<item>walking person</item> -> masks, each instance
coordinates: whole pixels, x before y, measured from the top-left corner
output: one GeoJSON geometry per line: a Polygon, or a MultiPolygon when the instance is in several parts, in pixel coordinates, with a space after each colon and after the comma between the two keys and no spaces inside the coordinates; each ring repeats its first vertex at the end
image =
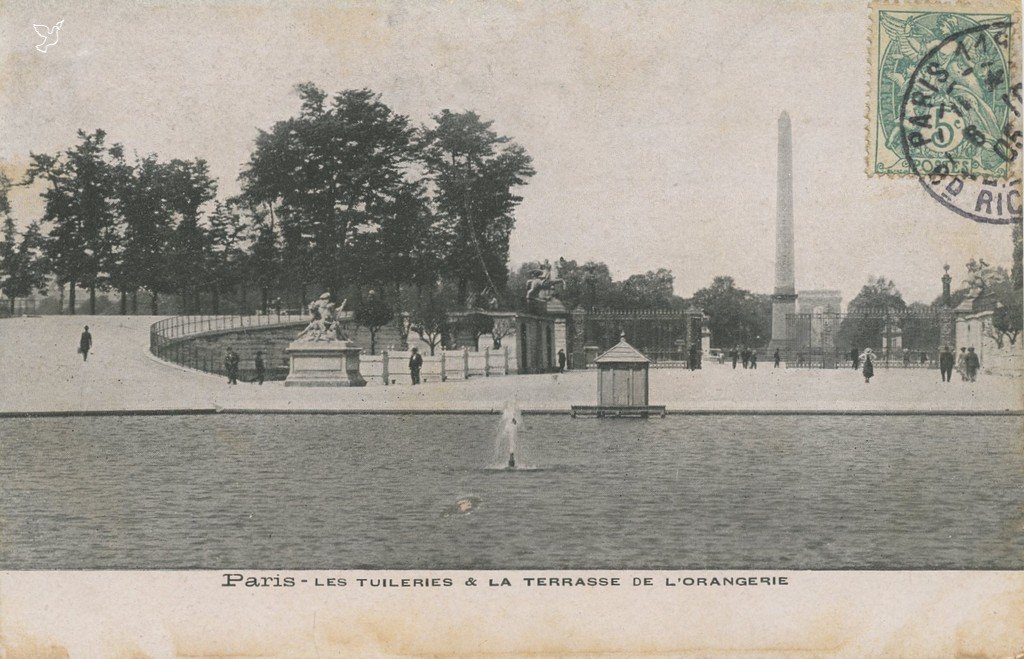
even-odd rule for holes
{"type": "Polygon", "coordinates": [[[564,373],[566,365],[567,359],[564,349],[559,349],[557,354],[558,368],[558,373],[564,373]]]}
{"type": "Polygon", "coordinates": [[[238,355],[234,352],[232,348],[228,348],[224,360],[224,365],[228,380],[229,385],[237,385],[238,367],[240,360],[238,355]]]}
{"type": "Polygon", "coordinates": [[[419,352],[417,347],[412,347],[411,354],[409,361],[409,366],[412,384],[417,386],[420,382],[420,371],[423,363],[423,359],[419,352]]]}
{"type": "Polygon", "coordinates": [[[738,361],[739,352],[739,348],[735,345],[729,354],[732,360],[732,369],[736,369],[738,361]]]}
{"type": "Polygon", "coordinates": [[[757,350],[751,350],[750,355],[750,369],[757,369],[757,350]]]}
{"type": "Polygon", "coordinates": [[[866,383],[869,383],[874,374],[874,369],[872,361],[872,355],[869,349],[863,356],[863,367],[862,372],[866,383]]]}
{"type": "Polygon", "coordinates": [[[977,374],[980,368],[980,360],[977,353],[975,351],[974,347],[969,347],[965,359],[965,370],[967,382],[975,382],[977,374]]]}
{"type": "Polygon", "coordinates": [[[777,347],[774,352],[773,358],[774,360],[774,368],[778,368],[780,364],[781,357],[780,355],[780,351],[777,347]]]}
{"type": "Polygon", "coordinates": [[[91,350],[92,342],[92,337],[88,326],[84,326],[84,329],[80,337],[80,342],[78,351],[83,357],[83,361],[87,361],[89,351],[91,350]]]}
{"type": "Polygon", "coordinates": [[[257,351],[254,358],[254,364],[256,375],[256,382],[260,385],[264,384],[265,374],[265,365],[261,351],[257,351]]]}
{"type": "Polygon", "coordinates": [[[953,353],[950,351],[948,346],[944,346],[940,354],[939,361],[941,378],[943,382],[950,382],[955,360],[953,353]]]}
{"type": "Polygon", "coordinates": [[[961,347],[960,351],[957,356],[955,368],[958,373],[960,374],[962,381],[967,381],[966,362],[966,348],[961,347]]]}
{"type": "Polygon", "coordinates": [[[750,351],[745,345],[741,352],[742,365],[745,370],[749,367],[750,355],[750,351]]]}
{"type": "Polygon", "coordinates": [[[860,364],[860,354],[857,347],[851,348],[850,357],[853,369],[858,371],[860,364]]]}

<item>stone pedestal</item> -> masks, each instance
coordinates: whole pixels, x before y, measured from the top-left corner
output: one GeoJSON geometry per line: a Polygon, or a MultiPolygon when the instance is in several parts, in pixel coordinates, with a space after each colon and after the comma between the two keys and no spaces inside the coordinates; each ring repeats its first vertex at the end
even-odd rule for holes
{"type": "Polygon", "coordinates": [[[366,382],[361,375],[359,357],[361,350],[349,341],[293,341],[285,351],[289,356],[289,373],[284,386],[333,386],[337,387],[356,386],[364,386],[366,382]]]}

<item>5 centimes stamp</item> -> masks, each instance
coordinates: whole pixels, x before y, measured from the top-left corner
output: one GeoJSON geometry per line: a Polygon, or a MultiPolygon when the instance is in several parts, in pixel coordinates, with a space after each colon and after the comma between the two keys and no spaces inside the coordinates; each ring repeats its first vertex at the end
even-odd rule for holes
{"type": "MultiPolygon", "coordinates": [[[[991,181],[1002,181],[1001,188],[1017,176],[1021,136],[1016,127],[1020,111],[1020,87],[1014,76],[1018,18],[1014,4],[965,2],[956,4],[875,2],[872,7],[870,91],[868,105],[868,174],[925,177],[976,177],[991,181]]],[[[1008,191],[1004,191],[1001,204],[1006,205],[1008,191]]]]}

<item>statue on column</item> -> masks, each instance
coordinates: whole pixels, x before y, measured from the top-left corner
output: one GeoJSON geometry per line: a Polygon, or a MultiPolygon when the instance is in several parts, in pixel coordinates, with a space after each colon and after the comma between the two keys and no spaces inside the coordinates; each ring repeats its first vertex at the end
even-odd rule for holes
{"type": "Polygon", "coordinates": [[[539,300],[546,301],[552,298],[556,287],[564,286],[564,280],[558,277],[557,271],[553,274],[551,265],[547,262],[544,268],[531,271],[530,278],[527,283],[527,289],[526,296],[527,300],[539,300]]]}

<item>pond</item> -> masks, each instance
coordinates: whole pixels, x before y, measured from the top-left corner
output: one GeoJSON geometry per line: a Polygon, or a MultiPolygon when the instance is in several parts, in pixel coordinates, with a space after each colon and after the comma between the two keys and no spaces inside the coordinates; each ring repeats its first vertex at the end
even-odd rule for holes
{"type": "Polygon", "coordinates": [[[216,415],[198,416],[0,419],[0,569],[80,568],[419,569],[735,569],[1023,569],[1024,556],[1024,419],[1015,417],[743,416],[674,416],[644,421],[527,416],[517,446],[517,470],[494,469],[498,417],[445,415],[216,415]]]}

